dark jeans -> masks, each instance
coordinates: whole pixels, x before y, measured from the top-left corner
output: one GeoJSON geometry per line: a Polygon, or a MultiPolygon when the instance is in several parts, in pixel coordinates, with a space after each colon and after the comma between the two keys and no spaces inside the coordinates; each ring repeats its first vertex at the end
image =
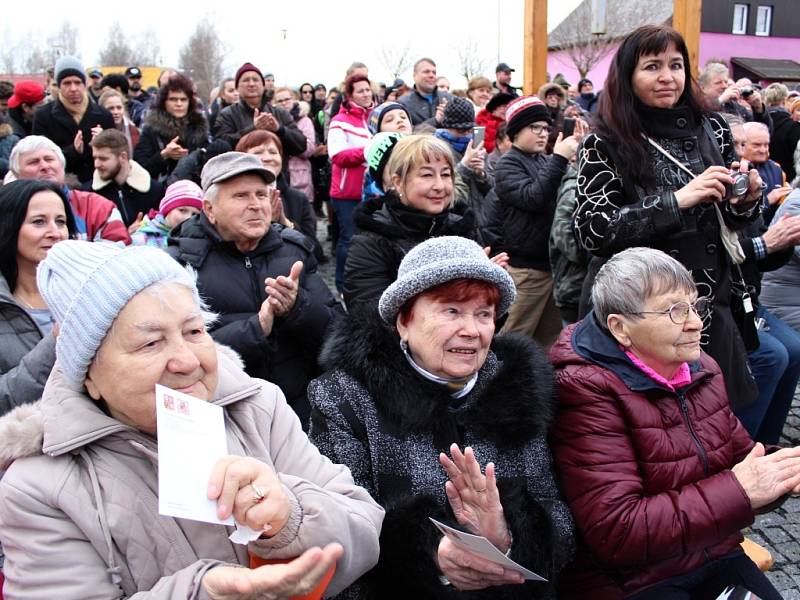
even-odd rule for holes
{"type": "Polygon", "coordinates": [[[630,600],[715,600],[728,586],[740,586],[754,593],[762,600],[782,600],[781,596],[764,574],[759,570],[755,563],[741,551],[727,557],[723,557],[683,575],[670,578],[628,598],[630,600]]]}
{"type": "Polygon", "coordinates": [[[758,332],[760,347],[749,355],[750,366],[759,391],[758,400],[749,407],[736,411],[737,416],[748,431],[754,440],[767,444],[778,444],[793,399],[800,374],[800,335],[793,329],[763,307],[758,307],[757,318],[765,318],[765,324],[758,332]]]}
{"type": "Polygon", "coordinates": [[[335,284],[338,292],[342,292],[343,288],[344,268],[348,252],[351,239],[355,231],[355,225],[353,221],[353,212],[360,200],[332,199],[331,201],[338,223],[339,230],[336,248],[336,257],[335,284]]]}

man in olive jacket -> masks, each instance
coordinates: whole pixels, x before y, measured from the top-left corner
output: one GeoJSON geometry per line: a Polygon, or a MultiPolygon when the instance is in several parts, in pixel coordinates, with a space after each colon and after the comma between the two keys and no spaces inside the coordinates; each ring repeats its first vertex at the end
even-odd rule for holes
{"type": "MultiPolygon", "coordinates": [[[[227,107],[220,112],[215,122],[214,137],[225,140],[234,149],[240,138],[251,131],[258,129],[264,129],[274,133],[280,138],[285,156],[299,155],[306,150],[307,141],[304,134],[300,131],[291,115],[282,108],[272,106],[266,98],[264,80],[260,70],[250,63],[246,63],[237,71],[235,79],[240,98],[238,102],[227,107]]],[[[288,164],[288,160],[284,160],[284,168],[288,164]]]]}
{"type": "Polygon", "coordinates": [[[251,376],[270,380],[279,386],[307,430],[310,413],[306,392],[308,381],[320,374],[317,358],[327,326],[339,306],[316,269],[312,243],[306,236],[293,230],[270,225],[271,218],[269,186],[276,176],[263,167],[257,156],[236,152],[228,152],[209,160],[202,171],[202,186],[205,195],[203,212],[185,222],[171,234],[167,251],[181,263],[191,265],[196,272],[199,291],[219,317],[210,334],[217,341],[233,348],[244,359],[246,372],[251,376]]]}

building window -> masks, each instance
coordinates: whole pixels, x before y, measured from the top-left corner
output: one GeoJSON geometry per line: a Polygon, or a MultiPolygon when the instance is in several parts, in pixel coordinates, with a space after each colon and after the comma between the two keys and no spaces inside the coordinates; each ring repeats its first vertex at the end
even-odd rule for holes
{"type": "Polygon", "coordinates": [[[732,33],[735,34],[743,35],[747,33],[747,28],[749,5],[737,3],[734,6],[734,11],[732,33]]]}
{"type": "Polygon", "coordinates": [[[755,31],[755,36],[769,36],[771,31],[772,11],[772,6],[758,6],[755,31]]]}

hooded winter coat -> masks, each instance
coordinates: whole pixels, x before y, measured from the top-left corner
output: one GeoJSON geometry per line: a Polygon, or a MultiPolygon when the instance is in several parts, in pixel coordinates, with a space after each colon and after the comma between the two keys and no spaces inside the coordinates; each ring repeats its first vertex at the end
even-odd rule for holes
{"type": "Polygon", "coordinates": [[[224,407],[228,449],[231,454],[256,457],[276,470],[289,498],[291,510],[289,521],[274,537],[239,546],[227,539],[233,528],[159,515],[158,503],[158,453],[157,440],[107,415],[86,394],[70,390],[57,367],[47,385],[42,401],[33,407],[24,407],[5,417],[0,428],[0,461],[14,460],[0,483],[0,536],[5,552],[5,597],[22,600],[57,597],[78,600],[109,598],[189,600],[209,599],[202,587],[202,576],[221,564],[248,565],[248,551],[266,559],[294,558],[310,547],[336,541],[346,547],[328,591],[340,591],[376,563],[382,510],[363,489],[356,487],[346,468],[333,464],[309,442],[275,384],[249,378],[227,353],[218,352],[220,379],[213,403],[224,407]]]}
{"type": "Polygon", "coordinates": [[[418,244],[433,237],[453,235],[475,239],[475,221],[473,212],[465,205],[460,205],[435,216],[429,215],[402,204],[394,191],[390,190],[383,198],[368,200],[357,207],[354,213],[354,222],[359,231],[352,239],[345,268],[344,299],[350,311],[358,305],[376,307],[381,294],[396,278],[400,263],[408,251],[418,244]]]}
{"type": "Polygon", "coordinates": [[[188,264],[196,270],[199,291],[220,318],[211,332],[215,340],[231,347],[241,355],[249,375],[270,380],[280,387],[306,427],[309,413],[306,389],[309,380],[318,375],[317,355],[326,329],[338,305],[316,269],[312,243],[301,233],[276,226],[271,227],[254,250],[245,254],[241,253],[232,242],[225,242],[203,213],[186,221],[172,231],[167,251],[182,264],[188,264]],[[266,298],[264,279],[288,275],[293,263],[298,260],[304,263],[294,308],[285,316],[275,318],[270,336],[265,336],[257,315],[266,298]]]}
{"type": "Polygon", "coordinates": [[[553,582],[573,552],[573,524],[554,479],[546,436],[553,408],[552,371],[540,350],[527,338],[507,336],[495,338],[474,387],[465,397],[455,401],[445,387],[421,377],[409,364],[401,350],[397,333],[380,321],[376,311],[350,317],[336,324],[323,349],[320,360],[329,371],[308,386],[313,412],[310,440],[327,456],[348,466],[356,480],[386,509],[378,566],[342,597],[348,598],[413,599],[523,599],[554,598],[552,584],[542,583],[487,588],[477,592],[461,592],[443,584],[434,558],[441,535],[427,518],[432,517],[459,529],[445,494],[446,473],[438,462],[439,452],[448,452],[451,443],[473,447],[481,463],[496,462],[500,498],[513,540],[510,557],[553,582]]]}
{"type": "Polygon", "coordinates": [[[0,274],[0,415],[5,414],[17,406],[39,400],[55,360],[55,337],[51,335],[43,335],[41,330],[34,320],[14,298],[5,278],[0,274]]]}
{"type": "Polygon", "coordinates": [[[592,312],[583,321],[564,330],[549,354],[554,366],[559,399],[558,412],[550,436],[556,466],[581,539],[576,560],[563,572],[558,598],[618,599],[673,576],[687,573],[713,560],[740,551],[741,529],[753,523],[754,515],[749,498],[730,469],[753,448],[753,442],[730,408],[720,367],[705,353],[691,368],[691,383],[674,392],[650,379],[625,355],[614,338],[603,331],[592,312]]]}
{"type": "Polygon", "coordinates": [[[371,137],[367,124],[368,110],[358,105],[345,101],[342,105],[340,111],[331,121],[328,133],[327,145],[332,167],[330,191],[330,198],[335,199],[360,200],[366,163],[364,151],[371,137]]]}

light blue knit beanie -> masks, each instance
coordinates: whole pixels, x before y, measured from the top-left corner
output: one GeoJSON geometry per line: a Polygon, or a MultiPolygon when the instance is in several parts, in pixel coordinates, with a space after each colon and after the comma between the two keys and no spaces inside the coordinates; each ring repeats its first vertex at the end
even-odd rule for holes
{"type": "Polygon", "coordinates": [[[193,276],[163,250],[149,246],[137,246],[121,247],[111,243],[65,240],[53,246],[37,269],[37,282],[39,290],[60,327],[56,348],[56,355],[60,368],[72,387],[77,390],[82,389],[88,367],[116,317],[132,297],[152,284],[167,279],[174,280],[187,286],[192,292],[199,306],[199,297],[193,276]]]}

